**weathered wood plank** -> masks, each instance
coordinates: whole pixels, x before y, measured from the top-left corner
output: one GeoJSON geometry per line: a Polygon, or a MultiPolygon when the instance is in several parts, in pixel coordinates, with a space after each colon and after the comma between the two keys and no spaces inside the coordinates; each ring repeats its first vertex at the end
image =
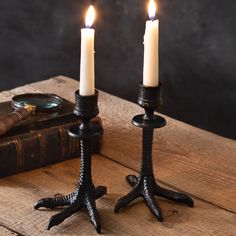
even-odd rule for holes
{"type": "MultiPolygon", "coordinates": [[[[170,186],[174,186],[199,198],[205,200],[230,211],[236,212],[236,141],[218,136],[214,134],[191,126],[165,116],[168,123],[166,127],[155,131],[154,140],[154,167],[157,178],[164,183],[170,186]]],[[[139,170],[140,166],[141,146],[141,130],[132,126],[130,121],[134,115],[144,112],[137,105],[100,91],[99,101],[100,115],[102,117],[105,130],[104,141],[101,154],[135,170],[139,170]]],[[[47,92],[54,92],[72,101],[74,100],[74,91],[79,87],[79,82],[62,76],[48,80],[30,85],[26,88],[47,92]]],[[[18,91],[22,90],[18,88],[18,91]]]]}
{"type": "Polygon", "coordinates": [[[3,236],[19,236],[21,235],[7,228],[5,228],[5,227],[0,225],[0,235],[3,236]]]}
{"type": "MultiPolygon", "coordinates": [[[[173,204],[161,199],[158,200],[160,205],[163,209],[165,220],[164,224],[156,221],[142,201],[138,201],[130,208],[123,210],[120,214],[114,215],[113,210],[116,200],[129,191],[130,187],[125,183],[124,178],[127,174],[135,174],[135,172],[103,157],[97,155],[93,157],[93,174],[95,185],[106,185],[108,188],[108,194],[97,201],[97,207],[99,211],[105,235],[160,235],[164,236],[193,235],[235,235],[236,229],[235,221],[236,215],[204,202],[195,199],[196,208],[191,208],[180,205],[173,204]]],[[[89,222],[85,211],[82,211],[68,219],[59,226],[54,228],[50,232],[46,232],[45,227],[49,218],[59,210],[43,210],[37,211],[33,209],[33,203],[41,197],[52,196],[57,193],[65,194],[71,192],[74,188],[77,180],[80,161],[81,160],[77,159],[44,168],[1,179],[0,184],[1,189],[0,194],[0,224],[17,231],[24,235],[34,236],[35,235],[96,235],[93,227],[89,222]]]]}

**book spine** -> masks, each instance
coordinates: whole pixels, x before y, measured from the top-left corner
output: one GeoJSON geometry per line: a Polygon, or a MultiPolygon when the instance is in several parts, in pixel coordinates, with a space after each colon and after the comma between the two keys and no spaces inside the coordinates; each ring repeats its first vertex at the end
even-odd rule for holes
{"type": "MultiPolygon", "coordinates": [[[[4,177],[21,172],[38,168],[80,156],[80,139],[75,139],[70,137],[67,132],[69,127],[75,124],[79,124],[79,122],[73,122],[73,123],[42,130],[35,132],[17,136],[8,140],[4,142],[0,143],[0,177],[4,177]]],[[[93,153],[98,153],[100,149],[101,137],[95,136],[93,140],[93,153]]],[[[96,120],[98,121],[94,121],[97,125],[101,125],[100,120],[96,120]]]]}

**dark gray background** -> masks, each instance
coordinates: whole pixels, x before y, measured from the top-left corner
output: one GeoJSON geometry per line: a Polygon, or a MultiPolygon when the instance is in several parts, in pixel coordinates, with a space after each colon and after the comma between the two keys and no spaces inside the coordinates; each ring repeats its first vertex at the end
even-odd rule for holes
{"type": "MultiPolygon", "coordinates": [[[[159,0],[160,38],[160,77],[164,87],[164,102],[163,113],[183,121],[227,137],[236,138],[236,91],[236,0],[159,0]]],[[[89,1],[81,0],[0,0],[0,90],[9,89],[23,84],[45,79],[57,75],[64,75],[79,79],[80,30],[84,22],[84,14],[89,1]]],[[[96,31],[96,83],[98,88],[109,92],[132,101],[136,101],[138,90],[138,83],[142,80],[143,48],[143,38],[145,23],[147,17],[146,8],[147,0],[97,0],[95,5],[97,10],[96,31]]]]}

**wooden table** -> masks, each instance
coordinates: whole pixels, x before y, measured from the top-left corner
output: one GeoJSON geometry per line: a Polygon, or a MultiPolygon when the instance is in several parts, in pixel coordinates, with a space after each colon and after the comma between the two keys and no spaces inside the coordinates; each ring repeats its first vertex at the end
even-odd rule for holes
{"type": "MultiPolygon", "coordinates": [[[[93,177],[96,185],[104,185],[108,187],[108,194],[96,202],[101,218],[104,235],[160,235],[164,236],[179,235],[236,235],[236,142],[199,129],[165,116],[168,123],[166,127],[155,131],[154,140],[154,167],[156,176],[161,185],[188,193],[194,198],[196,208],[191,208],[181,205],[174,204],[162,199],[158,199],[159,203],[163,210],[165,218],[164,223],[159,223],[151,214],[142,200],[137,202],[117,215],[113,213],[114,204],[118,198],[127,193],[131,189],[125,181],[126,174],[136,174],[140,167],[141,149],[141,130],[132,126],[130,122],[133,116],[143,111],[137,105],[108,94],[101,91],[99,98],[100,116],[102,118],[105,131],[102,149],[100,154],[93,157],[93,177]]],[[[0,235],[96,235],[94,228],[89,222],[85,211],[79,212],[48,233],[45,228],[49,218],[58,210],[51,211],[45,210],[37,211],[33,209],[33,204],[40,198],[47,196],[52,196],[56,193],[66,194],[73,190],[78,177],[80,162],[79,158],[73,160],[9,177],[0,179],[0,235]]],[[[78,81],[60,76],[55,78],[4,92],[0,94],[1,101],[10,100],[13,95],[26,92],[44,92],[55,93],[69,100],[74,101],[74,91],[78,86],[78,81]]]]}

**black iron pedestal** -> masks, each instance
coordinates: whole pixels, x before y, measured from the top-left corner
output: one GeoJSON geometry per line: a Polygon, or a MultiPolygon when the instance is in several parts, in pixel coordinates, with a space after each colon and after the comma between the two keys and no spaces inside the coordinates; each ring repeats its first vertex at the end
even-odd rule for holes
{"type": "Polygon", "coordinates": [[[71,127],[69,131],[70,136],[80,139],[81,151],[81,155],[80,174],[79,181],[74,192],[66,196],[57,197],[53,198],[45,198],[38,201],[34,207],[38,209],[42,207],[53,209],[59,206],[69,206],[63,210],[59,213],[51,217],[47,228],[48,230],[54,226],[58,225],[66,219],[78,211],[82,208],[85,207],[88,213],[89,217],[97,232],[101,234],[101,228],[100,219],[97,211],[96,206],[95,200],[103,196],[107,192],[106,187],[103,186],[95,187],[92,181],[91,168],[91,159],[92,151],[91,142],[92,138],[96,135],[101,135],[102,129],[97,125],[92,123],[91,119],[96,116],[99,112],[97,104],[98,96],[98,92],[96,91],[95,95],[89,96],[80,96],[77,90],[75,94],[76,98],[76,104],[74,112],[82,121],[81,125],[71,127]]]}
{"type": "Polygon", "coordinates": [[[160,116],[154,115],[154,110],[158,108],[161,104],[161,93],[160,95],[161,84],[157,87],[147,87],[140,84],[138,104],[145,109],[145,114],[136,116],[133,118],[132,122],[134,125],[143,129],[142,157],[142,161],[141,172],[139,177],[132,175],[126,176],[126,181],[133,187],[132,191],[117,201],[114,212],[118,213],[121,209],[126,207],[130,203],[134,200],[139,197],[143,197],[147,205],[152,213],[159,221],[163,221],[163,216],[162,211],[157,202],[154,196],[156,195],[167,199],[173,201],[186,204],[191,207],[193,207],[194,203],[192,199],[185,194],[176,192],[162,188],[156,183],[153,171],[152,160],[152,152],[153,132],[155,128],[160,128],[166,125],[166,122],[164,118],[160,116]]]}

